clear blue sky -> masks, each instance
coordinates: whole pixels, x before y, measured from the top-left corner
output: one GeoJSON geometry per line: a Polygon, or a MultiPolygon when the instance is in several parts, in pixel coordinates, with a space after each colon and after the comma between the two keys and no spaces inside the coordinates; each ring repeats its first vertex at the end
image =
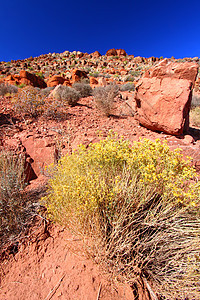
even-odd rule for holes
{"type": "Polygon", "coordinates": [[[104,55],[109,48],[120,48],[125,49],[128,54],[147,57],[154,56],[173,57],[178,58],[200,56],[200,0],[167,0],[160,1],[154,0],[98,0],[74,0],[53,0],[0,0],[0,61],[8,61],[12,59],[21,59],[51,52],[61,53],[67,50],[72,51],[77,50],[90,53],[97,50],[104,55]]]}

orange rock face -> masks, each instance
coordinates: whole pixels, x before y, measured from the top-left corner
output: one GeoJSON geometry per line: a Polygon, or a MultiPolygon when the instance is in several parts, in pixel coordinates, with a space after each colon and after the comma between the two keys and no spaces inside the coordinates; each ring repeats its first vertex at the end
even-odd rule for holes
{"type": "Polygon", "coordinates": [[[97,58],[101,56],[101,54],[97,51],[96,51],[92,53],[91,54],[93,58],[97,58]]]}
{"type": "Polygon", "coordinates": [[[97,85],[98,84],[98,80],[96,78],[92,77],[90,77],[90,85],[97,85]]]}
{"type": "Polygon", "coordinates": [[[108,50],[106,53],[107,56],[117,56],[117,52],[116,49],[113,48],[113,49],[108,50]]]}
{"type": "Polygon", "coordinates": [[[179,63],[172,63],[167,61],[169,60],[165,59],[164,59],[156,66],[148,70],[144,75],[145,78],[151,78],[156,77],[161,79],[164,78],[168,77],[182,79],[186,79],[192,81],[193,87],[195,82],[198,71],[198,64],[193,62],[194,63],[189,62],[179,63]]]}
{"type": "Polygon", "coordinates": [[[75,68],[72,72],[72,84],[79,81],[84,78],[88,78],[87,73],[84,71],[76,69],[75,68]]]}
{"type": "Polygon", "coordinates": [[[19,75],[17,74],[12,75],[8,75],[4,80],[4,82],[13,85],[18,85],[22,84],[29,85],[36,87],[43,88],[47,87],[47,86],[44,80],[38,76],[37,76],[34,74],[32,74],[24,70],[21,70],[19,75]]]}
{"type": "Polygon", "coordinates": [[[55,75],[50,78],[49,79],[47,82],[47,86],[50,87],[54,87],[60,84],[64,84],[66,85],[70,84],[69,79],[64,79],[66,78],[56,75],[55,75]],[[66,84],[64,83],[67,82],[66,84]]]}
{"type": "Polygon", "coordinates": [[[118,57],[119,56],[127,56],[127,54],[125,50],[123,49],[116,49],[118,57]]]}
{"type": "Polygon", "coordinates": [[[31,86],[42,88],[46,88],[47,86],[47,85],[43,79],[38,76],[35,75],[23,70],[21,70],[20,73],[20,84],[33,85],[31,86]]]}
{"type": "Polygon", "coordinates": [[[136,88],[135,96],[137,116],[138,121],[145,127],[155,131],[162,131],[174,135],[181,135],[189,129],[189,112],[191,103],[193,83],[195,80],[198,70],[198,65],[193,63],[169,63],[163,60],[159,65],[146,72],[142,78],[140,79],[136,88]]]}

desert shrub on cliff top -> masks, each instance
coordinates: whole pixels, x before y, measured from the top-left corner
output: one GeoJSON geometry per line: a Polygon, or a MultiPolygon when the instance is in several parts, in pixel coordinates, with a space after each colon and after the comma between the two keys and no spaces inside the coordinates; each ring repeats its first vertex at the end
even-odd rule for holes
{"type": "Polygon", "coordinates": [[[52,176],[49,182],[49,193],[43,200],[47,208],[49,216],[54,220],[69,226],[74,230],[88,234],[94,242],[91,248],[97,259],[106,262],[109,269],[125,278],[137,286],[142,283],[143,277],[156,284],[155,291],[170,298],[199,295],[200,237],[199,205],[200,195],[200,186],[194,169],[188,161],[183,160],[179,150],[171,151],[166,143],[161,143],[158,139],[154,142],[147,140],[135,142],[131,148],[129,142],[111,135],[104,140],[92,145],[87,149],[83,146],[73,153],[62,158],[57,166],[50,166],[49,171],[52,176]]]}

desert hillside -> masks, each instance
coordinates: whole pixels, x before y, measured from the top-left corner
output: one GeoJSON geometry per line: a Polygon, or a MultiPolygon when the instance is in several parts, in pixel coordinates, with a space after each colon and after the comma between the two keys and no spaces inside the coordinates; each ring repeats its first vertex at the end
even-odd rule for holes
{"type": "Polygon", "coordinates": [[[104,56],[97,51],[90,54],[78,51],[46,54],[21,60],[0,63],[0,260],[0,299],[12,300],[33,299],[98,299],[138,299],[142,300],[175,299],[200,299],[200,224],[199,220],[200,194],[199,176],[200,172],[200,77],[198,57],[181,59],[157,57],[146,58],[127,54],[124,49],[110,49],[104,56]]]}

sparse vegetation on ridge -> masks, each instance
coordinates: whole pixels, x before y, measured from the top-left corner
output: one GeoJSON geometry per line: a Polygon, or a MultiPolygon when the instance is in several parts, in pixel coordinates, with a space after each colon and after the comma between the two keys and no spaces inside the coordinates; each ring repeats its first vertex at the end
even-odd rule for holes
{"type": "Polygon", "coordinates": [[[94,244],[90,249],[98,261],[106,262],[108,268],[116,274],[120,274],[132,284],[140,285],[144,278],[156,284],[155,291],[170,298],[179,297],[187,297],[200,295],[198,286],[200,261],[199,253],[200,249],[200,225],[199,221],[200,187],[194,168],[190,166],[190,161],[183,160],[179,150],[171,151],[166,144],[161,144],[159,140],[153,142],[146,140],[136,143],[131,147],[129,142],[111,135],[98,143],[90,145],[87,150],[83,145],[71,155],[64,156],[57,166],[52,166],[49,170],[52,176],[49,182],[49,193],[42,201],[47,206],[48,214],[52,219],[68,226],[79,233],[89,235],[94,244]]]}

